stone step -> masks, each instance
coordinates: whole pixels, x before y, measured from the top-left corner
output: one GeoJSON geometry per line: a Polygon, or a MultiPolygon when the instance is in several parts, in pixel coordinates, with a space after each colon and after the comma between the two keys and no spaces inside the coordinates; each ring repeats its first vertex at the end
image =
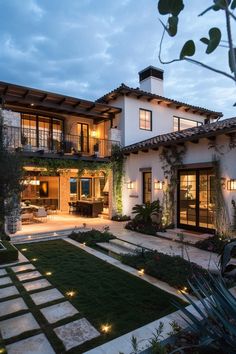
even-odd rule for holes
{"type": "Polygon", "coordinates": [[[98,246],[108,251],[110,251],[115,254],[119,255],[121,254],[134,253],[134,251],[126,249],[117,245],[109,243],[110,242],[105,242],[101,243],[97,243],[98,246]]]}
{"type": "Polygon", "coordinates": [[[131,251],[133,252],[141,248],[137,245],[134,245],[122,240],[118,239],[114,239],[109,241],[110,244],[118,246],[120,248],[124,249],[126,251],[131,251]]]}

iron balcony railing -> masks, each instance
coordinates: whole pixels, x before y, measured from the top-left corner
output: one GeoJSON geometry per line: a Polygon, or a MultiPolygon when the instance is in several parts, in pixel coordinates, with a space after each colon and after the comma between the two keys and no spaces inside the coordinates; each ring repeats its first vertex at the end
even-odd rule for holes
{"type": "Polygon", "coordinates": [[[10,149],[14,149],[33,152],[42,151],[50,153],[73,154],[78,154],[84,156],[94,156],[102,157],[111,156],[112,145],[121,145],[118,141],[89,137],[91,136],[81,136],[69,134],[64,134],[58,131],[54,131],[51,133],[48,131],[9,126],[4,126],[4,135],[6,144],[10,149]]]}

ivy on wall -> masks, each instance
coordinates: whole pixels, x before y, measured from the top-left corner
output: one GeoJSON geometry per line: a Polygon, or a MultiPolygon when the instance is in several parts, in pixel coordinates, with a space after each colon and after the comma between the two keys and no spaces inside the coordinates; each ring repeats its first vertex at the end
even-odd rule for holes
{"type": "Polygon", "coordinates": [[[58,159],[42,158],[38,157],[32,158],[28,158],[24,159],[24,166],[35,166],[36,168],[40,167],[44,169],[38,173],[42,176],[57,176],[61,173],[60,170],[67,172],[71,169],[78,169],[78,177],[82,176],[86,170],[95,174],[100,172],[104,172],[105,178],[108,178],[110,172],[113,171],[113,195],[115,202],[116,211],[118,214],[122,214],[122,189],[123,167],[124,156],[121,149],[119,145],[112,145],[112,155],[109,162],[88,161],[80,160],[58,159]]]}
{"type": "Polygon", "coordinates": [[[112,148],[112,153],[111,160],[113,175],[113,187],[114,185],[113,192],[113,197],[115,201],[116,210],[117,214],[123,215],[122,214],[122,184],[123,176],[124,170],[123,172],[124,164],[124,155],[119,145],[113,145],[112,148]]]}
{"type": "Polygon", "coordinates": [[[162,163],[162,168],[166,182],[163,191],[163,203],[162,201],[163,207],[163,226],[165,227],[174,225],[175,217],[175,196],[178,180],[177,172],[179,168],[183,165],[183,158],[186,152],[186,146],[171,146],[167,148],[163,147],[160,155],[160,159],[162,163]]]}

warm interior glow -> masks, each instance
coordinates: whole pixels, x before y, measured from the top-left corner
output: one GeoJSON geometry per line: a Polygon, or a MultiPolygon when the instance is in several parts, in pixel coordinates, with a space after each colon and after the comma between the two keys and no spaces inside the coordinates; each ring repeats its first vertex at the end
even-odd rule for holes
{"type": "Polygon", "coordinates": [[[96,130],[92,130],[91,133],[91,137],[96,138],[97,137],[97,133],[96,130]]]}

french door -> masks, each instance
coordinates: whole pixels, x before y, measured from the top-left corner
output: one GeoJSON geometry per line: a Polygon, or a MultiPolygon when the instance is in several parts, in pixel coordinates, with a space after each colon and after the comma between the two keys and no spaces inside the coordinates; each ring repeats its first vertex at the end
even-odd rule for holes
{"type": "Polygon", "coordinates": [[[205,231],[209,232],[214,230],[214,211],[215,207],[214,202],[214,177],[213,170],[208,168],[209,169],[180,170],[179,173],[178,198],[178,227],[200,231],[205,231]]]}
{"type": "Polygon", "coordinates": [[[79,138],[78,143],[78,147],[77,147],[79,152],[89,152],[89,128],[88,124],[82,123],[78,123],[77,125],[77,129],[79,138]]]}
{"type": "Polygon", "coordinates": [[[143,203],[151,203],[152,199],[152,173],[150,172],[143,172],[143,203]]]}

